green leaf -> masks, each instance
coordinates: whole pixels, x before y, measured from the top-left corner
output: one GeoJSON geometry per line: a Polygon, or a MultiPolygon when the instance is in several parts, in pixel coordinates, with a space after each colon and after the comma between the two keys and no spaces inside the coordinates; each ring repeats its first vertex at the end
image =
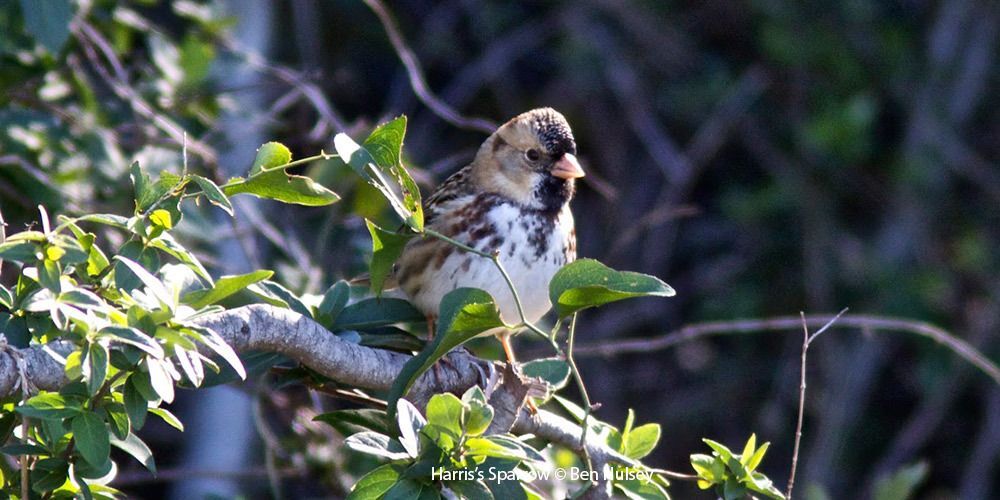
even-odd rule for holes
{"type": "Polygon", "coordinates": [[[71,427],[78,452],[91,466],[99,467],[108,460],[110,452],[110,445],[109,432],[102,419],[92,412],[85,412],[73,418],[71,427]]]}
{"type": "Polygon", "coordinates": [[[462,400],[468,407],[468,413],[465,425],[465,432],[469,435],[474,436],[478,436],[486,431],[494,416],[494,410],[488,403],[484,393],[478,386],[473,386],[463,395],[462,400]]]}
{"type": "Polygon", "coordinates": [[[756,471],[748,476],[744,483],[750,490],[760,493],[777,500],[784,500],[785,496],[781,491],[776,488],[771,480],[764,475],[756,471]]]}
{"type": "Polygon", "coordinates": [[[172,402],[174,398],[174,381],[166,367],[162,364],[170,362],[167,360],[160,360],[148,358],[145,361],[148,368],[149,378],[151,386],[157,395],[164,401],[168,403],[172,402]]]}
{"type": "Polygon", "coordinates": [[[65,460],[61,458],[46,458],[36,462],[30,473],[30,481],[32,490],[40,494],[49,491],[56,489],[65,484],[69,473],[69,463],[65,460]]]}
{"type": "Polygon", "coordinates": [[[491,471],[513,471],[520,463],[515,460],[502,460],[494,458],[488,458],[476,468],[477,472],[481,472],[486,475],[483,481],[495,498],[505,500],[527,500],[528,496],[520,481],[499,480],[499,478],[491,479],[491,471]]]}
{"type": "Polygon", "coordinates": [[[390,298],[373,298],[359,301],[344,308],[338,316],[331,328],[335,330],[349,330],[368,329],[400,323],[421,322],[426,320],[424,315],[406,300],[390,298]]]}
{"type": "Polygon", "coordinates": [[[185,182],[180,176],[167,171],[161,171],[158,180],[154,182],[150,180],[149,176],[144,173],[139,166],[138,162],[133,162],[130,168],[130,175],[135,189],[136,199],[136,208],[139,212],[144,213],[158,201],[166,196],[169,192],[185,182]]]}
{"type": "Polygon", "coordinates": [[[403,479],[396,482],[384,495],[384,500],[429,500],[441,498],[436,486],[427,484],[410,479],[403,479]]]}
{"type": "Polygon", "coordinates": [[[402,165],[401,160],[402,143],[406,128],[406,116],[401,116],[377,127],[360,146],[344,133],[337,134],[334,139],[334,145],[341,158],[365,180],[383,194],[402,221],[418,233],[423,230],[423,215],[419,188],[402,165]],[[395,179],[396,186],[391,185],[387,179],[387,175],[395,179]],[[402,199],[396,192],[397,186],[402,195],[402,199]]]}
{"type": "Polygon", "coordinates": [[[159,359],[163,358],[165,354],[160,344],[154,339],[138,329],[129,327],[112,325],[102,328],[98,333],[99,336],[105,337],[114,342],[122,343],[131,345],[159,359]]]}
{"type": "Polygon", "coordinates": [[[128,218],[114,214],[87,214],[76,219],[77,222],[93,222],[118,228],[124,230],[128,230],[128,218]]]}
{"type": "Polygon", "coordinates": [[[354,485],[347,499],[350,500],[375,500],[380,498],[399,480],[399,473],[390,463],[376,468],[365,475],[354,485]]]}
{"type": "Polygon", "coordinates": [[[337,410],[316,416],[313,420],[324,422],[332,426],[342,434],[347,435],[353,434],[362,430],[369,430],[383,434],[387,434],[385,422],[385,412],[381,410],[371,409],[359,409],[337,410]]]}
{"type": "Polygon", "coordinates": [[[106,380],[108,368],[108,359],[109,355],[106,347],[97,342],[94,342],[89,345],[87,352],[85,368],[83,372],[88,391],[91,396],[96,395],[106,380]]]}
{"type": "Polygon", "coordinates": [[[111,403],[104,406],[108,416],[108,422],[115,437],[119,439],[124,439],[131,432],[131,428],[126,410],[124,405],[119,403],[111,403]]]}
{"type": "Polygon", "coordinates": [[[459,398],[452,394],[448,393],[434,395],[429,401],[426,408],[427,422],[447,432],[457,441],[463,434],[464,416],[466,410],[465,405],[459,398]]]}
{"type": "Polygon", "coordinates": [[[630,432],[624,436],[624,454],[630,458],[636,459],[640,459],[648,455],[655,447],[660,439],[661,429],[660,425],[651,423],[640,426],[630,430],[630,432]]]}
{"type": "Polygon", "coordinates": [[[769,447],[770,443],[765,443],[755,450],[754,454],[747,460],[744,464],[747,470],[752,472],[757,468],[766,452],[769,447]]]}
{"type": "Polygon", "coordinates": [[[23,455],[49,455],[49,451],[42,447],[37,445],[25,444],[14,444],[0,447],[0,453],[12,456],[23,455]]]}
{"type": "Polygon", "coordinates": [[[743,485],[732,480],[727,480],[723,486],[723,500],[735,500],[742,499],[746,494],[747,488],[743,485]]]}
{"type": "Polygon", "coordinates": [[[365,221],[372,238],[373,254],[369,267],[370,283],[372,292],[377,296],[381,295],[386,278],[392,273],[394,264],[402,253],[407,243],[414,235],[394,233],[381,228],[365,218],[365,221]]]}
{"type": "Polygon", "coordinates": [[[142,377],[138,374],[130,377],[125,385],[123,392],[123,399],[126,412],[133,430],[136,431],[143,427],[148,409],[148,404],[146,399],[134,385],[137,376],[142,377]]]}
{"type": "Polygon", "coordinates": [[[545,457],[529,445],[520,440],[521,439],[510,434],[501,434],[497,435],[491,435],[486,438],[494,442],[510,448],[518,448],[527,461],[540,463],[546,461],[545,457]]]}
{"type": "Polygon", "coordinates": [[[203,193],[210,203],[219,207],[225,211],[230,216],[234,216],[233,206],[228,198],[219,187],[211,180],[201,176],[195,175],[190,175],[191,179],[201,188],[203,193]]]}
{"type": "Polygon", "coordinates": [[[81,405],[77,402],[64,398],[64,396],[55,392],[43,392],[30,398],[22,405],[15,408],[15,411],[27,417],[50,420],[60,420],[78,415],[82,410],[81,405]]]}
{"type": "Polygon", "coordinates": [[[22,17],[23,17],[25,30],[40,44],[55,56],[59,54],[69,37],[70,33],[69,26],[73,16],[73,3],[69,0],[20,0],[22,17]]]}
{"type": "Polygon", "coordinates": [[[701,439],[710,447],[716,452],[724,463],[729,462],[732,457],[732,453],[730,449],[722,444],[712,440],[705,438],[701,439]]]}
{"type": "Polygon", "coordinates": [[[344,334],[357,334],[360,338],[359,342],[362,346],[384,349],[393,350],[398,352],[409,353],[423,349],[427,342],[423,339],[419,338],[408,332],[392,327],[383,327],[360,332],[356,332],[351,330],[347,330],[337,333],[338,337],[344,334]]]}
{"type": "Polygon", "coordinates": [[[746,443],[743,450],[740,455],[740,461],[742,465],[746,466],[756,449],[756,436],[753,432],[750,437],[746,443]]]}
{"type": "Polygon", "coordinates": [[[582,422],[586,413],[584,409],[569,400],[558,395],[555,395],[554,398],[578,423],[582,422]]]}
{"type": "Polygon", "coordinates": [[[248,290],[273,305],[288,308],[308,318],[312,318],[312,311],[304,302],[289,290],[281,285],[275,282],[267,280],[263,280],[247,287],[248,290]]]}
{"type": "Polygon", "coordinates": [[[525,376],[540,378],[548,383],[553,389],[558,390],[565,386],[570,374],[570,366],[565,360],[553,357],[549,358],[530,361],[521,365],[522,372],[525,376]]]}
{"type": "Polygon", "coordinates": [[[635,415],[634,410],[630,408],[627,414],[626,422],[622,430],[622,435],[625,439],[634,427],[635,415]]]}
{"type": "Polygon", "coordinates": [[[54,248],[59,256],[51,255],[47,256],[51,260],[58,260],[64,264],[79,264],[87,261],[88,257],[88,253],[83,246],[77,239],[61,234],[54,234],[49,236],[53,242],[47,250],[47,254],[51,253],[54,248]]]}
{"type": "Polygon", "coordinates": [[[39,281],[42,286],[58,294],[61,290],[61,267],[58,262],[46,259],[40,262],[41,265],[38,267],[39,281]]]}
{"type": "Polygon", "coordinates": [[[103,309],[106,305],[102,299],[92,292],[81,288],[69,290],[60,294],[57,300],[62,303],[70,304],[85,309],[103,309]]]}
{"type": "Polygon", "coordinates": [[[169,411],[164,408],[149,408],[149,412],[161,418],[167,424],[182,432],[184,431],[184,425],[178,418],[169,411]]]}
{"type": "Polygon", "coordinates": [[[132,433],[122,440],[116,438],[111,440],[109,443],[124,451],[133,457],[138,461],[146,468],[155,475],[157,471],[153,454],[146,444],[133,433],[132,433]]]}
{"type": "Polygon", "coordinates": [[[162,307],[169,308],[173,305],[173,299],[172,295],[166,288],[160,279],[154,276],[141,265],[134,261],[120,255],[117,255],[113,258],[125,265],[146,287],[149,292],[159,301],[162,307]]]}
{"type": "Polygon", "coordinates": [[[393,420],[395,401],[404,396],[417,378],[451,350],[482,333],[492,329],[505,326],[500,317],[498,308],[493,298],[483,290],[471,288],[459,288],[446,294],[441,301],[437,326],[434,340],[430,343],[417,355],[407,361],[391,388],[387,399],[389,407],[388,418],[393,420]]]}
{"type": "Polygon", "coordinates": [[[112,464],[111,460],[109,460],[99,468],[92,467],[85,461],[82,460],[75,463],[71,471],[72,478],[79,489],[79,497],[83,500],[92,500],[94,499],[90,484],[85,479],[98,479],[106,475],[111,472],[112,464]]]}
{"type": "Polygon", "coordinates": [[[390,173],[396,179],[403,196],[402,205],[410,214],[408,218],[404,219],[411,228],[418,232],[423,230],[423,218],[421,196],[418,186],[402,165],[402,146],[406,130],[407,120],[405,116],[401,116],[378,127],[364,141],[363,146],[375,160],[376,165],[385,172],[390,173]]]}
{"type": "Polygon", "coordinates": [[[701,454],[692,454],[690,457],[690,463],[698,476],[713,483],[719,481],[722,477],[716,474],[717,469],[712,466],[716,462],[716,458],[709,455],[701,454]]]}
{"type": "Polygon", "coordinates": [[[181,302],[185,303],[196,309],[200,309],[204,307],[218,302],[246,288],[251,285],[270,278],[274,273],[269,270],[259,270],[250,273],[232,276],[224,276],[218,279],[213,287],[209,289],[197,290],[187,293],[181,298],[181,302]]]}
{"type": "Polygon", "coordinates": [[[474,437],[467,440],[464,448],[467,454],[476,457],[492,457],[496,458],[518,460],[522,461],[532,459],[521,447],[513,445],[508,441],[497,439],[497,436],[489,436],[487,437],[474,437]]]}
{"type": "Polygon", "coordinates": [[[461,498],[468,500],[493,500],[494,496],[487,486],[478,481],[464,480],[458,481],[446,481],[445,486],[449,488],[461,498]]]}
{"type": "Polygon", "coordinates": [[[661,296],[666,297],[675,295],[674,289],[656,277],[639,273],[623,271],[616,271],[593,259],[580,259],[561,268],[552,279],[549,286],[550,298],[560,317],[565,317],[580,310],[632,297],[649,296],[661,296]]]}
{"type": "Polygon", "coordinates": [[[242,380],[246,380],[246,371],[239,357],[230,345],[217,333],[213,330],[196,324],[184,323],[185,329],[181,329],[185,334],[190,335],[194,333],[198,334],[202,337],[201,342],[212,350],[226,361],[236,372],[242,380]]]}
{"type": "Polygon", "coordinates": [[[404,399],[399,399],[396,403],[398,415],[397,421],[399,433],[399,441],[410,456],[416,458],[419,454],[419,442],[418,433],[423,429],[427,422],[420,414],[418,410],[408,401],[404,399]]]}
{"type": "Polygon", "coordinates": [[[47,241],[49,237],[45,232],[32,230],[26,230],[11,235],[7,237],[7,242],[25,241],[29,241],[37,243],[42,243],[47,241]]]}
{"type": "Polygon", "coordinates": [[[317,321],[329,328],[339,316],[342,311],[347,304],[350,298],[350,286],[348,282],[344,280],[340,280],[327,289],[318,307],[317,321]]]}
{"type": "Polygon", "coordinates": [[[221,188],[225,195],[230,196],[243,193],[266,199],[270,199],[287,203],[308,206],[325,206],[339,201],[340,196],[307,177],[287,174],[283,169],[278,169],[258,172],[245,179],[241,178],[234,178],[221,188]]]}
{"type": "Polygon", "coordinates": [[[50,245],[45,248],[44,253],[47,260],[55,261],[59,261],[65,254],[65,250],[62,249],[54,245],[50,245]]]}
{"type": "Polygon", "coordinates": [[[160,250],[172,256],[187,266],[196,273],[209,284],[213,283],[211,276],[195,255],[178,242],[168,233],[163,233],[149,242],[149,246],[160,250]]]}
{"type": "Polygon", "coordinates": [[[0,244],[0,259],[8,261],[13,261],[23,263],[30,263],[35,261],[39,258],[37,254],[38,250],[37,244],[29,241],[9,241],[4,243],[0,244]]]}
{"type": "Polygon", "coordinates": [[[266,170],[277,168],[286,165],[292,161],[292,155],[289,149],[281,143],[272,141],[264,144],[258,148],[257,154],[250,170],[250,174],[254,174],[266,170]]]}
{"type": "Polygon", "coordinates": [[[929,468],[926,462],[919,462],[914,464],[904,466],[888,477],[880,478],[875,485],[873,499],[876,500],[905,500],[911,498],[916,489],[926,480],[929,468]]]}
{"type": "Polygon", "coordinates": [[[166,230],[173,229],[173,222],[169,211],[162,209],[157,209],[148,215],[151,223],[166,230]]]}
{"type": "Polygon", "coordinates": [[[398,443],[392,441],[390,437],[386,435],[370,431],[363,431],[347,438],[344,442],[351,449],[359,452],[390,459],[391,460],[402,460],[412,458],[398,443]]]}
{"type": "Polygon", "coordinates": [[[653,481],[647,481],[639,476],[636,469],[625,467],[620,473],[628,478],[614,481],[614,487],[620,490],[626,498],[633,500],[669,500],[670,496],[664,488],[653,481]]]}

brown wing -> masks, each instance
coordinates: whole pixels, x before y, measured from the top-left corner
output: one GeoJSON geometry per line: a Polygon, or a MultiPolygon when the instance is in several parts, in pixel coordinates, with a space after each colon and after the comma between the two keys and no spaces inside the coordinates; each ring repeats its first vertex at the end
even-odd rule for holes
{"type": "Polygon", "coordinates": [[[470,181],[470,177],[471,165],[468,165],[452,175],[441,184],[424,202],[425,223],[430,226],[441,213],[441,207],[448,202],[465,195],[472,193],[472,187],[470,181]]]}

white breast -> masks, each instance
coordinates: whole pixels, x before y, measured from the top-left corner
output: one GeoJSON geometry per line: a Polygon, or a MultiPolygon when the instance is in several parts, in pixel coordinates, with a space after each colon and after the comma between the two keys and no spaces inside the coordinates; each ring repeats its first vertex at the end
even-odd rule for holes
{"type": "MultiPolygon", "coordinates": [[[[575,245],[572,241],[574,222],[568,207],[564,207],[556,218],[546,218],[541,214],[523,212],[513,205],[504,203],[496,206],[484,215],[495,229],[493,236],[477,241],[474,247],[483,252],[499,251],[500,261],[508,273],[518,293],[527,321],[536,322],[551,308],[548,292],[548,284],[557,270],[575,257],[575,245]]],[[[415,299],[421,305],[435,307],[444,295],[458,287],[472,287],[486,290],[497,301],[503,320],[508,323],[519,323],[520,319],[514,298],[502,275],[490,259],[466,252],[457,251],[452,253],[435,273],[434,279],[426,280],[427,285],[415,299]]],[[[457,241],[471,244],[469,232],[454,236],[457,241]]]]}

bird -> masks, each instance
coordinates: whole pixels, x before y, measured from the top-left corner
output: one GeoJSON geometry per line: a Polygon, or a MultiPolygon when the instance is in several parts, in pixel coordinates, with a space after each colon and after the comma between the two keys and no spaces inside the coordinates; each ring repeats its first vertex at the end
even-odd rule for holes
{"type": "MultiPolygon", "coordinates": [[[[497,256],[508,273],[523,306],[524,320],[535,323],[551,308],[548,292],[549,282],[560,268],[576,259],[576,234],[573,216],[569,205],[575,193],[575,180],[585,175],[576,156],[576,143],[566,118],[554,109],[545,107],[527,111],[507,121],[483,142],[472,161],[445,180],[424,202],[425,226],[478,251],[497,256]]],[[[490,259],[464,250],[440,239],[425,237],[408,241],[397,263],[395,281],[413,305],[427,317],[430,338],[442,297],[461,286],[484,289],[496,300],[502,320],[509,325],[522,322],[514,296],[500,271],[490,259]]],[[[496,335],[502,345],[508,363],[516,367],[516,358],[510,344],[511,329],[499,328],[482,333],[496,335]]]]}

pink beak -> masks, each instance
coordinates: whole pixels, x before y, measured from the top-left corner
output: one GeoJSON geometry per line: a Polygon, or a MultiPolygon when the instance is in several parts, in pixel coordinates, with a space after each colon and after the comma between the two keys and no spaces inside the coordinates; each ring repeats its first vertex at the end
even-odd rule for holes
{"type": "Polygon", "coordinates": [[[553,176],[567,180],[584,177],[585,173],[581,167],[577,159],[573,154],[565,153],[560,159],[555,162],[550,172],[553,176]]]}

